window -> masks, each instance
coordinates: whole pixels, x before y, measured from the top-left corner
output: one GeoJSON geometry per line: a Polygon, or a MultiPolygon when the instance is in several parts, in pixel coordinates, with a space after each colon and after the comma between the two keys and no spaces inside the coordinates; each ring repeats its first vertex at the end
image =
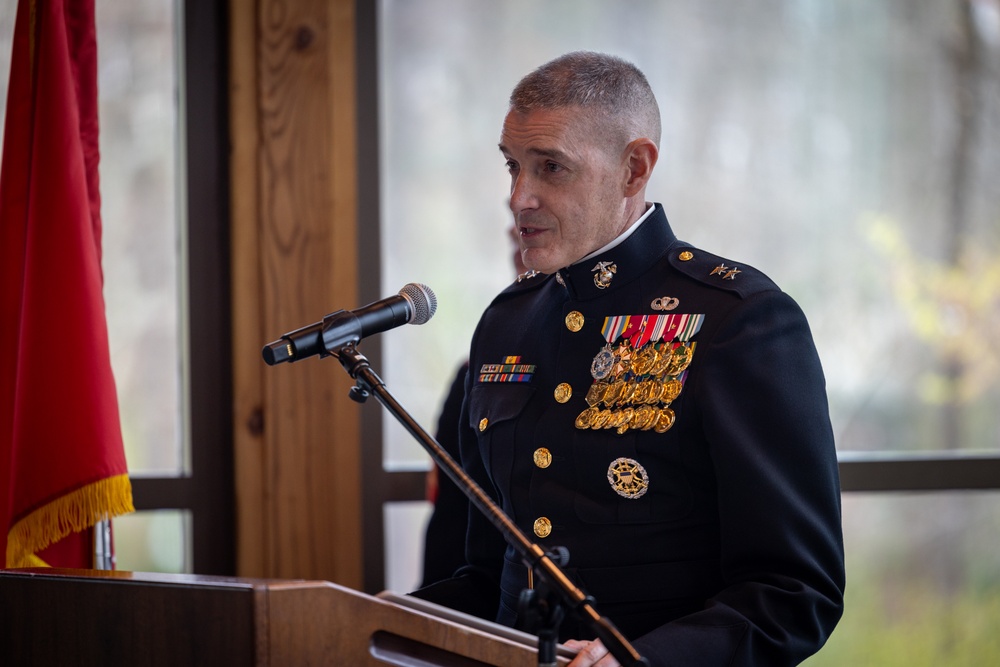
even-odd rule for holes
{"type": "MultiPolygon", "coordinates": [[[[576,49],[606,50],[628,58],[645,71],[661,105],[665,136],[649,197],[663,204],[679,238],[764,270],[802,305],[811,323],[827,376],[832,417],[842,463],[849,576],[847,616],[829,646],[812,664],[860,664],[850,647],[899,647],[916,638],[932,657],[926,664],[948,664],[943,647],[952,639],[969,647],[969,662],[990,662],[1000,651],[986,630],[947,621],[950,608],[995,622],[1000,567],[981,535],[1000,518],[1000,387],[995,337],[1000,275],[997,217],[1000,174],[1000,80],[993,65],[1000,53],[1000,3],[958,0],[936,3],[776,0],[763,6],[737,3],[631,2],[510,2],[485,9],[476,3],[382,0],[378,13],[382,280],[387,289],[414,280],[428,283],[439,295],[438,315],[424,327],[387,336],[383,344],[387,384],[423,425],[432,426],[452,372],[464,358],[474,325],[492,296],[509,282],[507,179],[496,145],[509,91],[523,74],[554,56],[576,49]],[[894,613],[919,599],[926,616],[899,623],[894,613]]],[[[387,421],[384,457],[387,470],[419,466],[427,458],[405,432],[387,421]]],[[[387,573],[391,587],[407,589],[419,575],[412,569],[387,573]]],[[[407,538],[389,534],[389,550],[407,538]]]]}
{"type": "MultiPolygon", "coordinates": [[[[181,145],[179,139],[177,25],[174,3],[163,0],[129,4],[99,3],[95,9],[98,42],[103,253],[109,339],[130,476],[137,482],[142,477],[180,477],[190,472],[189,450],[181,416],[181,363],[178,196],[177,181],[181,145]]],[[[134,513],[114,521],[117,565],[123,570],[191,572],[189,516],[180,511],[162,511],[134,513]]]]}

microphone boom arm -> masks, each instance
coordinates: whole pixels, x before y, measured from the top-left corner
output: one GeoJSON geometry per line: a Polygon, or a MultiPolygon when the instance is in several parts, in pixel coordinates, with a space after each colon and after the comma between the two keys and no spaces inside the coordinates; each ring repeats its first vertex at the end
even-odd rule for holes
{"type": "Polygon", "coordinates": [[[532,543],[516,525],[442,447],[439,443],[424,430],[393,397],[385,385],[353,343],[348,343],[339,348],[327,348],[329,353],[337,358],[348,373],[356,382],[360,395],[371,394],[418,440],[434,461],[465,494],[518,552],[524,564],[533,570],[557,592],[566,606],[577,613],[591,628],[614,657],[625,667],[649,666],[647,662],[609,620],[601,615],[593,608],[594,601],[573,584],[555,562],[536,544],[532,543]]]}

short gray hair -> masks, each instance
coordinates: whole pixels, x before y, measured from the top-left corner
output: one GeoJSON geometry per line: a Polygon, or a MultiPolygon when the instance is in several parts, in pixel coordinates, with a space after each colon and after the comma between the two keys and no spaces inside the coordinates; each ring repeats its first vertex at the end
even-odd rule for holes
{"type": "Polygon", "coordinates": [[[634,64],[613,55],[587,51],[578,51],[563,55],[539,67],[521,79],[512,92],[509,102],[511,110],[524,113],[539,109],[553,109],[576,106],[599,112],[609,122],[619,125],[626,135],[625,142],[641,137],[650,138],[658,147],[660,142],[661,124],[658,104],[645,76],[634,64]]]}

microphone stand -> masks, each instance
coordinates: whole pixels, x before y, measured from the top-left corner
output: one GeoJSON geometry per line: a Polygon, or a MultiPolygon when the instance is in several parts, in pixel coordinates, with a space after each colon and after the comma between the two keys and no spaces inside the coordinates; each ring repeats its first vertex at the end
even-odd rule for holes
{"type": "Polygon", "coordinates": [[[537,574],[543,584],[534,596],[534,602],[542,607],[542,617],[550,619],[550,624],[539,633],[539,647],[540,665],[556,665],[555,649],[556,629],[562,617],[562,611],[552,608],[554,604],[563,604],[578,615],[595,633],[612,655],[625,667],[648,667],[648,663],[634,648],[609,619],[602,616],[594,609],[594,601],[573,584],[548,553],[527,539],[514,523],[441,446],[406,411],[392,396],[381,379],[372,369],[367,358],[359,352],[353,342],[328,350],[357,383],[351,390],[351,399],[362,403],[372,394],[423,446],[435,462],[468,497],[473,504],[485,515],[518,552],[524,564],[537,574]]]}

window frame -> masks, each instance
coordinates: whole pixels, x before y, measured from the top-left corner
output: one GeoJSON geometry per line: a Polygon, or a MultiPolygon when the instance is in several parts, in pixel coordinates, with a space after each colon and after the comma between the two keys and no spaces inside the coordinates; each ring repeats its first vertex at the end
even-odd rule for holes
{"type": "Polygon", "coordinates": [[[198,574],[233,575],[235,570],[235,518],[233,461],[230,257],[229,239],[228,98],[228,3],[224,0],[184,0],[178,3],[179,138],[181,147],[178,164],[181,255],[182,393],[183,433],[190,452],[190,474],[174,477],[131,476],[135,510],[177,509],[191,512],[190,548],[192,570],[198,574]]]}

